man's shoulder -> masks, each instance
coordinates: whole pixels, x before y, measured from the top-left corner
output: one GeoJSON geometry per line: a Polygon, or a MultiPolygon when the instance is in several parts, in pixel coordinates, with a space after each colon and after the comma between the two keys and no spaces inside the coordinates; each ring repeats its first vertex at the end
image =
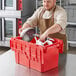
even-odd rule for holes
{"type": "Polygon", "coordinates": [[[44,9],[44,7],[42,6],[40,7],[36,10],[40,10],[39,11],[44,9]]]}
{"type": "Polygon", "coordinates": [[[64,8],[58,5],[56,5],[56,10],[54,11],[58,12],[62,11],[60,12],[66,12],[64,8]]]}
{"type": "Polygon", "coordinates": [[[41,6],[42,7],[37,8],[37,10],[35,10],[39,13],[38,14],[42,13],[45,9],[45,8],[41,6]]]}

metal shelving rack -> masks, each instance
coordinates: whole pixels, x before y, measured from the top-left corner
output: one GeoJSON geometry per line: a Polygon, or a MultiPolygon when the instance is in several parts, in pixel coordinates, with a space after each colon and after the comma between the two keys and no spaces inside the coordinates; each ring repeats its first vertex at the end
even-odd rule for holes
{"type": "MultiPolygon", "coordinates": [[[[41,5],[42,7],[42,0],[36,0],[36,9],[38,9],[41,5]]],[[[36,33],[39,33],[39,30],[37,26],[36,29],[36,33]]]]}
{"type": "MultiPolygon", "coordinates": [[[[76,1],[75,0],[72,1],[72,0],[58,0],[60,2],[60,6],[62,6],[64,9],[66,9],[67,12],[67,15],[68,15],[68,21],[67,24],[69,28],[69,25],[70,25],[75,28],[76,25],[76,21],[75,21],[76,19],[70,19],[70,18],[72,18],[73,16],[76,17],[74,16],[75,13],[74,12],[76,10],[76,1]],[[69,12],[68,11],[67,9],[70,9],[71,7],[72,11],[69,12]],[[73,13],[73,15],[71,14],[71,12],[73,13]],[[72,15],[72,17],[70,15],[72,15]],[[74,1],[75,1],[75,2],[74,1]],[[69,13],[70,13],[70,14],[69,13]],[[68,14],[69,14],[69,15],[68,14]],[[69,16],[70,16],[70,17],[69,16]],[[70,19],[70,20],[69,20],[70,19]]],[[[73,44],[74,47],[76,47],[76,40],[69,40],[69,37],[67,43],[68,43],[68,45],[73,44]]],[[[75,31],[74,31],[75,32],[75,31]]],[[[76,37],[75,37],[76,38],[76,37]]]]}

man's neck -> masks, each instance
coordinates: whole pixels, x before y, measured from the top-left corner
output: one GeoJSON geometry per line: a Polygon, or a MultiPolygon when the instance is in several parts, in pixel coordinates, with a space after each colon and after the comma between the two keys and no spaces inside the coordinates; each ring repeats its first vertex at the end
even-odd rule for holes
{"type": "Polygon", "coordinates": [[[50,11],[55,10],[53,9],[57,6],[55,4],[53,7],[48,10],[50,11]]]}

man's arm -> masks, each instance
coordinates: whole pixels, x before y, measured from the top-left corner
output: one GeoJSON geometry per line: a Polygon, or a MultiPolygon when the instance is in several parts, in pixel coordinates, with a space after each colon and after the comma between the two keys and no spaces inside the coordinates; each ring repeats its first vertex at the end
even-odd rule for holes
{"type": "Polygon", "coordinates": [[[19,29],[19,33],[20,33],[26,28],[31,27],[31,25],[30,25],[25,22],[23,25],[23,27],[19,29]]]}
{"type": "Polygon", "coordinates": [[[40,40],[45,40],[46,36],[47,38],[49,34],[57,33],[57,32],[61,31],[62,28],[61,27],[59,24],[55,24],[49,28],[40,36],[40,40]]]}
{"type": "Polygon", "coordinates": [[[38,15],[41,9],[41,7],[37,9],[31,17],[27,19],[27,20],[23,25],[21,29],[19,29],[19,32],[22,32],[23,29],[24,31],[24,29],[29,27],[33,27],[37,26],[38,22],[38,15]]]}
{"type": "Polygon", "coordinates": [[[47,29],[40,37],[41,40],[45,40],[46,36],[47,38],[49,34],[51,34],[55,33],[60,32],[60,31],[65,29],[67,24],[67,14],[65,10],[61,10],[63,11],[59,11],[59,13],[56,18],[57,21],[56,21],[54,25],[47,29]]]}

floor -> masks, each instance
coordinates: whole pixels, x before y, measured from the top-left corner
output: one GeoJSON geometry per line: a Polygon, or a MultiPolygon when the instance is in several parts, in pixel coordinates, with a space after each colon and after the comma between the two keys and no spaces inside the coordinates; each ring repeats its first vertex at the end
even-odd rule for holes
{"type": "Polygon", "coordinates": [[[2,54],[10,49],[9,47],[0,47],[0,54],[2,54]]]}
{"type": "MultiPolygon", "coordinates": [[[[68,53],[71,54],[76,54],[76,47],[69,47],[69,49],[68,53]]],[[[5,47],[0,47],[0,54],[2,54],[10,49],[11,48],[5,47]]]]}

